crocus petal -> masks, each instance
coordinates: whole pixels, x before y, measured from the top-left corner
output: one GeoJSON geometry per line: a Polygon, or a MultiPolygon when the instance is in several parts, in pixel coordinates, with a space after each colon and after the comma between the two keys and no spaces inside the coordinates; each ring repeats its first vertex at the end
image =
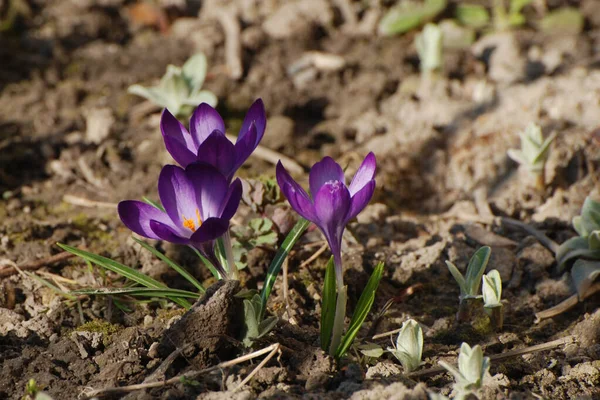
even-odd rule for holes
{"type": "Polygon", "coordinates": [[[226,232],[229,227],[229,220],[221,218],[209,218],[204,221],[201,227],[194,232],[190,238],[190,243],[194,244],[198,244],[214,240],[222,236],[226,232]]]}
{"type": "Polygon", "coordinates": [[[191,136],[183,125],[165,108],[161,117],[160,126],[166,148],[176,162],[184,167],[196,160],[196,147],[194,144],[191,136]]]}
{"type": "Polygon", "coordinates": [[[316,222],[316,216],[313,204],[308,195],[304,190],[289,174],[280,161],[278,163],[276,169],[276,176],[278,184],[281,190],[290,203],[293,209],[304,218],[313,222],[316,222]]]}
{"type": "Polygon", "coordinates": [[[190,120],[190,132],[195,144],[197,150],[200,144],[206,140],[213,131],[217,130],[221,132],[225,132],[225,125],[223,120],[219,113],[212,107],[206,103],[202,103],[195,110],[190,120]]]}
{"type": "Polygon", "coordinates": [[[241,181],[238,177],[230,186],[228,192],[225,199],[223,201],[223,208],[220,213],[220,216],[222,219],[229,220],[233,217],[238,208],[242,196],[243,190],[241,181]]]}
{"type": "Polygon", "coordinates": [[[159,197],[167,213],[180,234],[184,234],[188,229],[184,223],[184,219],[188,220],[192,219],[195,228],[197,223],[196,212],[198,208],[194,187],[187,177],[184,169],[173,165],[166,165],[162,170],[159,177],[158,186],[159,197]]]}
{"type": "Polygon", "coordinates": [[[201,163],[197,163],[191,165],[186,168],[185,173],[195,193],[194,197],[197,202],[202,220],[204,221],[210,218],[219,217],[229,188],[228,182],[225,176],[221,173],[212,165],[201,163]]]}
{"type": "Polygon", "coordinates": [[[371,151],[366,157],[358,169],[352,181],[349,186],[350,195],[353,196],[359,191],[374,178],[376,170],[376,159],[374,154],[371,151]]]}
{"type": "Polygon", "coordinates": [[[144,202],[128,200],[126,201],[121,201],[118,205],[118,214],[125,226],[137,234],[151,239],[160,240],[161,238],[157,236],[150,226],[150,221],[153,220],[165,223],[170,223],[170,219],[167,214],[156,208],[144,202]]]}
{"type": "Polygon", "coordinates": [[[325,183],[317,193],[314,198],[314,207],[317,218],[316,223],[325,235],[334,254],[341,250],[341,241],[346,222],[346,217],[350,209],[351,201],[349,191],[343,183],[338,181],[325,183]]]}
{"type": "Polygon", "coordinates": [[[197,160],[214,166],[223,174],[227,176],[233,172],[235,157],[234,145],[226,138],[225,134],[219,131],[215,130],[207,137],[205,141],[201,143],[197,153],[197,160]]]}
{"type": "Polygon", "coordinates": [[[359,191],[352,196],[350,209],[348,214],[346,217],[346,222],[347,222],[355,217],[365,208],[371,199],[373,195],[375,188],[375,181],[371,180],[364,185],[359,191]]]}
{"type": "Polygon", "coordinates": [[[233,175],[237,169],[239,169],[251,154],[257,146],[257,129],[254,123],[252,123],[247,133],[243,139],[238,139],[235,145],[235,160],[233,168],[231,175],[233,175]]]}
{"type": "Polygon", "coordinates": [[[189,243],[188,237],[181,236],[177,231],[170,226],[166,224],[159,222],[155,220],[150,220],[149,226],[154,233],[162,240],[177,244],[185,244],[189,243]]]}
{"type": "Polygon", "coordinates": [[[264,134],[266,127],[266,115],[264,105],[261,99],[257,99],[251,106],[246,114],[240,130],[238,136],[237,142],[241,141],[247,134],[250,130],[252,123],[256,126],[256,138],[252,144],[255,148],[262,138],[264,134]]]}
{"type": "Polygon", "coordinates": [[[341,167],[330,157],[324,157],[321,161],[314,164],[310,171],[309,178],[310,192],[314,199],[316,195],[325,183],[331,181],[338,181],[344,186],[344,173],[341,167]]]}

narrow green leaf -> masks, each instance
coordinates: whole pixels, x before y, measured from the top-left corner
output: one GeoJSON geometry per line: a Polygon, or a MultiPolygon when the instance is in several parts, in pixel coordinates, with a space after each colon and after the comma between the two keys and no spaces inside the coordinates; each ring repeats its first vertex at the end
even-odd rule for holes
{"type": "Polygon", "coordinates": [[[210,271],[214,277],[218,280],[222,279],[222,278],[218,272],[214,267],[210,261],[199,252],[196,248],[192,247],[190,247],[196,254],[204,264],[210,271]]]}
{"type": "Polygon", "coordinates": [[[590,250],[588,237],[574,237],[569,239],[560,245],[556,254],[556,259],[560,270],[562,270],[567,263],[572,260],[579,257],[585,256],[589,258],[600,258],[600,251],[590,250]]]}
{"type": "MultiPolygon", "coordinates": [[[[56,244],[64,250],[76,255],[84,259],[125,277],[143,286],[150,288],[158,288],[163,289],[168,287],[166,285],[146,275],[141,273],[130,267],[126,266],[111,259],[98,255],[73,247],[60,243],[56,244]]],[[[186,308],[190,308],[191,306],[185,299],[173,298],[169,299],[186,308]]]]}
{"type": "Polygon", "coordinates": [[[144,196],[143,198],[142,196],[142,200],[148,204],[164,212],[166,212],[163,206],[158,202],[156,202],[144,196]]]}
{"type": "Polygon", "coordinates": [[[335,270],[333,257],[331,257],[327,264],[322,295],[321,320],[321,330],[320,337],[321,347],[324,351],[328,350],[330,344],[332,331],[335,317],[336,294],[335,270]]]}
{"type": "Polygon", "coordinates": [[[600,275],[600,262],[596,261],[597,262],[580,259],[575,262],[571,271],[571,276],[581,302],[584,299],[587,291],[594,282],[600,275]]]}
{"type": "Polygon", "coordinates": [[[488,12],[484,6],[472,4],[457,4],[456,11],[456,18],[461,24],[475,28],[481,28],[488,24],[490,20],[490,17],[488,12]]]}
{"type": "Polygon", "coordinates": [[[59,295],[60,295],[70,300],[76,300],[77,298],[73,295],[60,289],[60,288],[53,284],[49,281],[33,273],[26,271],[22,271],[28,276],[33,279],[52,290],[53,291],[59,295]]]}
{"type": "Polygon", "coordinates": [[[463,276],[456,266],[451,262],[446,260],[446,264],[450,272],[458,284],[461,292],[461,296],[463,295],[467,295],[466,281],[465,280],[463,276]]]}
{"type": "Polygon", "coordinates": [[[171,297],[184,297],[197,299],[200,295],[198,293],[189,291],[169,288],[162,289],[135,287],[130,288],[98,288],[82,289],[71,291],[70,294],[77,295],[126,295],[135,296],[158,297],[162,297],[166,298],[171,297]]]}
{"type": "Polygon", "coordinates": [[[360,297],[358,302],[349,327],[343,338],[341,343],[336,352],[336,358],[342,357],[347,351],[354,340],[366,318],[374,302],[377,289],[383,273],[384,263],[380,262],[375,268],[360,297]]]}
{"type": "Polygon", "coordinates": [[[469,262],[466,273],[465,278],[467,291],[467,295],[477,296],[483,275],[491,255],[491,248],[488,246],[483,246],[474,253],[469,262]]]}
{"type": "Polygon", "coordinates": [[[141,240],[137,238],[133,237],[133,240],[139,244],[145,249],[152,253],[156,257],[165,262],[165,263],[176,271],[198,289],[202,294],[206,291],[205,289],[198,280],[182,267],[177,264],[165,255],[152,246],[141,240]]]}
{"type": "Polygon", "coordinates": [[[284,261],[294,245],[308,227],[311,221],[301,218],[295,225],[284,240],[281,246],[277,251],[269,267],[261,294],[262,305],[260,315],[260,319],[262,319],[266,310],[266,305],[274,284],[284,261]]]}

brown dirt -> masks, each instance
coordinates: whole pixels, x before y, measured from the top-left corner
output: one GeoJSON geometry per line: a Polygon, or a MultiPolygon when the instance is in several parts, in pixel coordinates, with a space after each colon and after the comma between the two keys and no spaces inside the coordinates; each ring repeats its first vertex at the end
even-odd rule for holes
{"type": "MultiPolygon", "coordinates": [[[[231,1],[243,22],[241,31],[243,76],[235,81],[227,75],[223,32],[204,6],[197,19],[198,6],[165,6],[165,15],[172,24],[168,34],[146,26],[126,8],[133,2],[120,0],[46,2],[30,0],[32,14],[0,37],[0,85],[0,260],[4,267],[58,254],[56,241],[81,247],[118,260],[176,288],[194,290],[180,276],[136,246],[111,205],[125,198],[156,197],[156,180],[162,165],[172,162],[163,147],[158,127],[159,113],[125,91],[130,84],[157,81],[169,63],[180,64],[197,49],[207,53],[210,69],[205,87],[215,93],[231,132],[255,97],[263,97],[270,120],[263,144],[299,161],[305,168],[326,154],[334,157],[353,174],[365,152],[375,151],[379,166],[375,199],[350,227],[344,255],[351,311],[377,260],[387,263],[374,311],[412,285],[416,292],[393,305],[371,333],[393,330],[410,316],[427,327],[423,368],[436,366],[439,359],[453,360],[461,341],[483,345],[487,356],[575,334],[579,343],[491,364],[493,380],[483,398],[600,398],[600,361],[598,294],[560,316],[535,324],[535,313],[553,306],[573,293],[568,279],[556,270],[553,254],[520,230],[468,221],[479,214],[475,193],[482,190],[494,214],[529,221],[559,243],[574,235],[569,223],[589,193],[597,191],[600,162],[600,72],[597,59],[600,29],[593,1],[581,2],[588,22],[582,35],[547,37],[531,28],[487,36],[469,50],[452,50],[445,55],[445,73],[428,80],[419,76],[413,33],[384,39],[348,28],[338,7],[323,0],[256,2],[231,1]],[[481,244],[493,247],[490,268],[499,269],[504,284],[505,328],[501,333],[455,322],[458,290],[444,263],[447,259],[462,267],[481,244]],[[531,189],[505,151],[518,146],[518,132],[533,121],[558,134],[546,167],[547,187],[541,192],[531,189]],[[344,67],[334,70],[305,69],[293,72],[290,67],[311,50],[342,56],[344,67]],[[89,136],[90,119],[99,116],[108,133],[97,140],[89,136]],[[74,205],[67,195],[103,203],[92,207],[74,205]]],[[[86,389],[138,383],[208,366],[246,353],[239,342],[241,303],[223,301],[234,288],[219,285],[186,316],[172,303],[127,304],[132,310],[123,313],[109,298],[82,298],[83,322],[75,305],[32,280],[15,275],[0,280],[0,398],[19,399],[29,378],[55,398],[75,398],[86,389]],[[193,346],[165,364],[165,357],[193,342],[193,346]]],[[[189,382],[143,393],[130,393],[129,398],[198,398],[425,399],[427,389],[449,395],[452,381],[442,373],[416,382],[405,377],[391,354],[367,365],[352,354],[338,366],[318,348],[320,293],[328,252],[308,266],[299,266],[320,247],[321,234],[311,229],[296,247],[289,264],[289,308],[286,314],[281,280],[277,281],[268,309],[282,319],[274,331],[254,344],[256,349],[279,341],[283,352],[268,363],[241,393],[230,392],[257,365],[247,363],[189,382]]],[[[58,282],[73,288],[123,284],[118,276],[88,269],[82,261],[74,258],[39,270],[70,280],[58,282]]],[[[241,282],[249,288],[260,287],[273,252],[266,248],[251,251],[241,282]]],[[[213,280],[191,251],[164,243],[155,244],[209,286],[213,280]]],[[[252,158],[239,173],[246,178],[275,175],[273,165],[252,158]]],[[[280,203],[259,208],[285,232],[292,224],[280,203]]],[[[239,212],[242,224],[258,215],[246,204],[239,212]]],[[[370,320],[359,336],[363,338],[371,327],[370,320]]],[[[386,348],[389,337],[378,342],[386,348]]]]}

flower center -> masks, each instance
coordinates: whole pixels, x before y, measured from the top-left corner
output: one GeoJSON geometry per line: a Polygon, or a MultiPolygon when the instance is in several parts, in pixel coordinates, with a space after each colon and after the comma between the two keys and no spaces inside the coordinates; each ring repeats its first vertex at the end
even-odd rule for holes
{"type": "MultiPolygon", "coordinates": [[[[190,229],[194,233],[197,229],[195,222],[192,218],[189,219],[182,215],[183,219],[183,225],[184,227],[190,229]]],[[[199,209],[196,209],[196,217],[198,224],[198,229],[202,224],[202,222],[200,214],[199,209]]]]}
{"type": "Polygon", "coordinates": [[[334,193],[339,190],[342,189],[343,185],[343,183],[338,180],[329,180],[331,181],[327,181],[325,184],[328,188],[330,192],[330,193],[334,193]]]}

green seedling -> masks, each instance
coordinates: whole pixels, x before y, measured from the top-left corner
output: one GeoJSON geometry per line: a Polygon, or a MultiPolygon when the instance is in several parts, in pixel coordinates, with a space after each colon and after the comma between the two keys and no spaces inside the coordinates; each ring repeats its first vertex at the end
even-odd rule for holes
{"type": "Polygon", "coordinates": [[[262,303],[260,295],[256,293],[249,299],[245,299],[243,302],[244,306],[245,332],[241,342],[247,347],[251,347],[255,340],[256,340],[264,336],[271,331],[276,324],[278,320],[277,316],[272,316],[262,319],[261,316],[262,303]]]}
{"type": "MultiPolygon", "coordinates": [[[[356,346],[356,348],[363,356],[361,364],[369,364],[380,358],[386,351],[380,346],[374,343],[365,343],[356,346]]],[[[360,356],[356,357],[360,359],[360,356]]]]}
{"type": "Polygon", "coordinates": [[[479,295],[479,290],[482,278],[491,254],[491,248],[487,245],[477,250],[471,258],[467,267],[466,273],[465,277],[451,261],[446,261],[447,267],[458,284],[460,288],[460,293],[459,297],[460,303],[457,315],[457,321],[468,321],[472,314],[474,308],[480,303],[481,295],[479,295]]]}
{"type": "Polygon", "coordinates": [[[205,90],[201,90],[206,76],[207,68],[207,60],[203,53],[199,53],[189,58],[181,68],[173,65],[168,65],[166,73],[161,79],[158,85],[149,87],[145,87],[138,84],[133,85],[128,88],[129,93],[143,97],[161,107],[167,108],[174,116],[186,117],[190,115],[195,107],[202,103],[206,103],[214,107],[217,103],[217,98],[212,92],[205,90]]]}
{"type": "Polygon", "coordinates": [[[445,9],[447,5],[447,0],[425,0],[424,2],[408,1],[401,1],[396,6],[389,10],[387,14],[381,19],[378,30],[380,35],[388,36],[392,35],[405,33],[431,20],[445,9]]]}
{"type": "Polygon", "coordinates": [[[493,20],[494,26],[497,31],[502,31],[523,25],[526,21],[525,17],[522,13],[523,8],[531,3],[533,0],[510,0],[509,8],[507,11],[503,0],[495,0],[493,10],[493,20]]]}
{"type": "Polygon", "coordinates": [[[581,259],[578,259],[574,264],[571,271],[571,277],[577,291],[580,302],[588,296],[588,290],[600,275],[600,262],[581,259]]]}
{"type": "Polygon", "coordinates": [[[454,376],[455,382],[455,389],[459,395],[455,398],[465,398],[470,394],[475,394],[482,387],[484,379],[489,375],[488,373],[490,366],[490,357],[483,357],[483,350],[478,344],[472,348],[466,343],[462,343],[458,359],[458,369],[454,366],[444,361],[438,363],[454,376]]]}
{"type": "Polygon", "coordinates": [[[577,35],[583,30],[584,24],[584,17],[581,12],[581,11],[576,8],[570,7],[563,7],[547,13],[541,21],[539,27],[542,32],[549,34],[562,34],[577,35]]]}
{"type": "Polygon", "coordinates": [[[405,372],[409,373],[417,369],[422,363],[423,339],[423,334],[422,329],[418,323],[414,320],[410,319],[403,323],[394,348],[388,348],[387,350],[393,354],[399,361],[403,367],[405,372]]]}
{"type": "Polygon", "coordinates": [[[538,125],[532,122],[520,136],[521,142],[521,149],[511,149],[507,151],[508,156],[528,171],[535,180],[535,184],[537,188],[543,189],[545,185],[544,174],[544,168],[548,155],[550,146],[557,134],[554,133],[544,140],[541,129],[538,125]]]}
{"type": "Polygon", "coordinates": [[[498,271],[494,269],[482,277],[482,291],[484,303],[484,308],[490,319],[492,326],[497,330],[501,330],[503,325],[503,304],[501,303],[502,287],[502,283],[500,275],[498,271]]]}
{"type": "Polygon", "coordinates": [[[573,218],[573,226],[575,230],[579,235],[566,241],[560,245],[556,253],[556,258],[559,266],[562,270],[566,266],[568,262],[580,258],[591,260],[600,260],[600,202],[594,200],[588,196],[584,202],[580,215],[573,218]]]}
{"type": "Polygon", "coordinates": [[[415,37],[415,44],[420,60],[420,68],[422,72],[431,72],[441,69],[443,60],[442,56],[443,34],[441,28],[437,25],[429,22],[424,28],[421,33],[415,37]]]}
{"type": "Polygon", "coordinates": [[[489,14],[487,10],[484,6],[480,5],[472,4],[458,4],[456,8],[455,14],[456,18],[461,24],[475,29],[479,29],[485,27],[490,22],[490,18],[489,14]]]}

